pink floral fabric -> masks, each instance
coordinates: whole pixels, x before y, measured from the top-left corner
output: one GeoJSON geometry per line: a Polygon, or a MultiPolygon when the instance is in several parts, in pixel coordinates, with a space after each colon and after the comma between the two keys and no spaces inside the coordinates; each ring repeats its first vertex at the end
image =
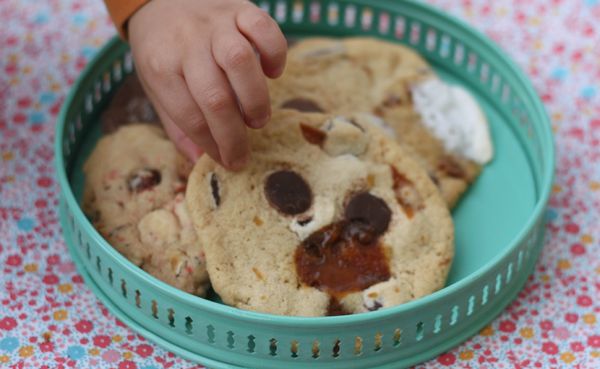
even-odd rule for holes
{"type": "MultiPolygon", "coordinates": [[[[61,0],[33,1],[0,1],[0,195],[0,368],[116,368],[121,369],[202,368],[156,346],[133,332],[113,317],[84,285],[66,250],[57,218],[57,184],[54,177],[52,144],[57,113],[70,86],[94,53],[114,32],[101,1],[61,0]]],[[[545,247],[534,274],[516,300],[495,321],[462,345],[418,367],[423,368],[600,368],[600,46],[600,0],[495,0],[431,0],[430,2],[463,19],[498,42],[529,75],[551,115],[558,153],[556,180],[548,214],[548,235],[545,247]]]]}

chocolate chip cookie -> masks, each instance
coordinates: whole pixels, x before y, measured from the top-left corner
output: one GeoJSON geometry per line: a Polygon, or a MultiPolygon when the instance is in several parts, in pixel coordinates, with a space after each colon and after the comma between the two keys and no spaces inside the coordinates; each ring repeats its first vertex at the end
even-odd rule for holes
{"type": "Polygon", "coordinates": [[[320,316],[366,312],[389,307],[429,294],[443,286],[453,257],[453,226],[447,206],[426,172],[401,146],[376,126],[377,118],[367,114],[358,114],[347,117],[283,110],[275,110],[270,124],[265,129],[249,132],[252,158],[247,168],[236,173],[226,171],[208,157],[201,158],[192,170],[186,192],[186,201],[199,238],[205,249],[207,265],[213,287],[225,303],[239,308],[275,314],[299,316],[320,316]]]}
{"type": "Polygon", "coordinates": [[[281,78],[269,82],[273,107],[310,112],[320,112],[336,114],[347,114],[351,112],[370,112],[382,118],[395,132],[396,139],[414,152],[416,158],[426,169],[450,207],[454,206],[464,192],[480,173],[481,166],[491,160],[493,150],[486,118],[477,103],[465,89],[442,82],[435,74],[423,58],[407,47],[374,39],[357,37],[343,39],[311,38],[300,41],[290,48],[286,70],[281,78]]]}
{"type": "Polygon", "coordinates": [[[206,271],[204,252],[198,240],[184,201],[185,188],[191,165],[179,153],[160,128],[144,124],[134,124],[121,127],[115,132],[100,139],[84,166],[84,172],[86,177],[83,208],[98,231],[112,246],[128,259],[159,279],[187,292],[203,296],[208,285],[208,276],[206,271]]]}

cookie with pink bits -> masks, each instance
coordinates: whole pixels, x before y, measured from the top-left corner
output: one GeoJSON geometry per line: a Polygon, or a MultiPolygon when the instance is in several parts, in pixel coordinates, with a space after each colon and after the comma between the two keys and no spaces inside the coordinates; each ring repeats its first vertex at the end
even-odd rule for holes
{"type": "Polygon", "coordinates": [[[204,295],[208,286],[208,275],[206,271],[204,252],[197,238],[184,201],[184,194],[190,165],[160,128],[144,124],[126,125],[100,140],[84,166],[86,177],[83,208],[100,234],[117,250],[128,259],[162,281],[190,293],[204,295]]]}

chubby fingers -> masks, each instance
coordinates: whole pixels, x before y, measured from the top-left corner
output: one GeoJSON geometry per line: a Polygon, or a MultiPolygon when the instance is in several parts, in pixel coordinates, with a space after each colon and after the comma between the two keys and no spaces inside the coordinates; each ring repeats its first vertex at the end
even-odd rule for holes
{"type": "Polygon", "coordinates": [[[200,108],[212,136],[217,145],[222,164],[230,170],[240,170],[245,166],[249,158],[249,151],[246,127],[234,92],[225,74],[215,62],[211,54],[211,50],[207,48],[193,48],[185,58],[183,65],[183,73],[188,87],[195,102],[200,108]]]}
{"type": "Polygon", "coordinates": [[[265,12],[252,4],[248,3],[239,10],[236,17],[236,24],[238,29],[256,48],[260,55],[260,60],[264,74],[271,78],[276,78],[282,74],[285,66],[287,51],[287,42],[277,23],[265,12]]]}
{"type": "Polygon", "coordinates": [[[234,30],[227,29],[221,32],[214,32],[211,49],[214,59],[221,70],[225,73],[241,107],[245,123],[252,128],[261,128],[266,124],[270,117],[271,112],[269,95],[266,80],[261,69],[258,59],[250,43],[241,34],[234,30]]]}
{"type": "Polygon", "coordinates": [[[164,129],[171,140],[181,152],[193,162],[194,162],[202,155],[203,151],[197,144],[193,142],[181,128],[171,120],[169,116],[160,107],[156,106],[156,109],[161,119],[164,129]]]}
{"type": "Polygon", "coordinates": [[[210,131],[202,112],[194,100],[183,79],[179,74],[159,70],[155,70],[150,81],[146,81],[140,74],[140,79],[150,98],[153,102],[168,135],[175,143],[177,147],[191,159],[195,161],[200,154],[199,147],[216,161],[222,162],[217,145],[210,131]]]}

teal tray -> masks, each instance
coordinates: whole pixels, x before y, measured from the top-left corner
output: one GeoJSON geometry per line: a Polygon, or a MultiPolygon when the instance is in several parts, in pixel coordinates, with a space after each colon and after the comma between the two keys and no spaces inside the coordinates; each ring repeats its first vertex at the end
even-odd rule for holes
{"type": "Polygon", "coordinates": [[[217,295],[204,299],[177,290],[145,273],[120,255],[98,234],[79,207],[83,184],[82,165],[100,135],[99,116],[122,81],[134,68],[128,46],[117,39],[110,41],[90,63],[71,90],[58,119],[55,148],[57,173],[61,191],[60,216],[66,242],[74,261],[86,282],[112,313],[132,328],[172,352],[214,368],[384,368],[397,369],[424,361],[459,344],[476,333],[502,311],[516,296],[532,271],[543,244],[545,211],[553,179],[554,151],[551,127],[543,106],[525,75],[489,40],[463,23],[421,3],[410,1],[361,0],[345,1],[272,0],[257,2],[277,20],[286,34],[291,37],[368,35],[404,44],[418,51],[431,63],[442,78],[465,86],[478,98],[490,122],[496,152],[495,157],[453,212],[456,231],[456,256],[446,287],[428,296],[396,307],[358,315],[315,318],[285,317],[239,310],[219,303],[217,295]]]}

